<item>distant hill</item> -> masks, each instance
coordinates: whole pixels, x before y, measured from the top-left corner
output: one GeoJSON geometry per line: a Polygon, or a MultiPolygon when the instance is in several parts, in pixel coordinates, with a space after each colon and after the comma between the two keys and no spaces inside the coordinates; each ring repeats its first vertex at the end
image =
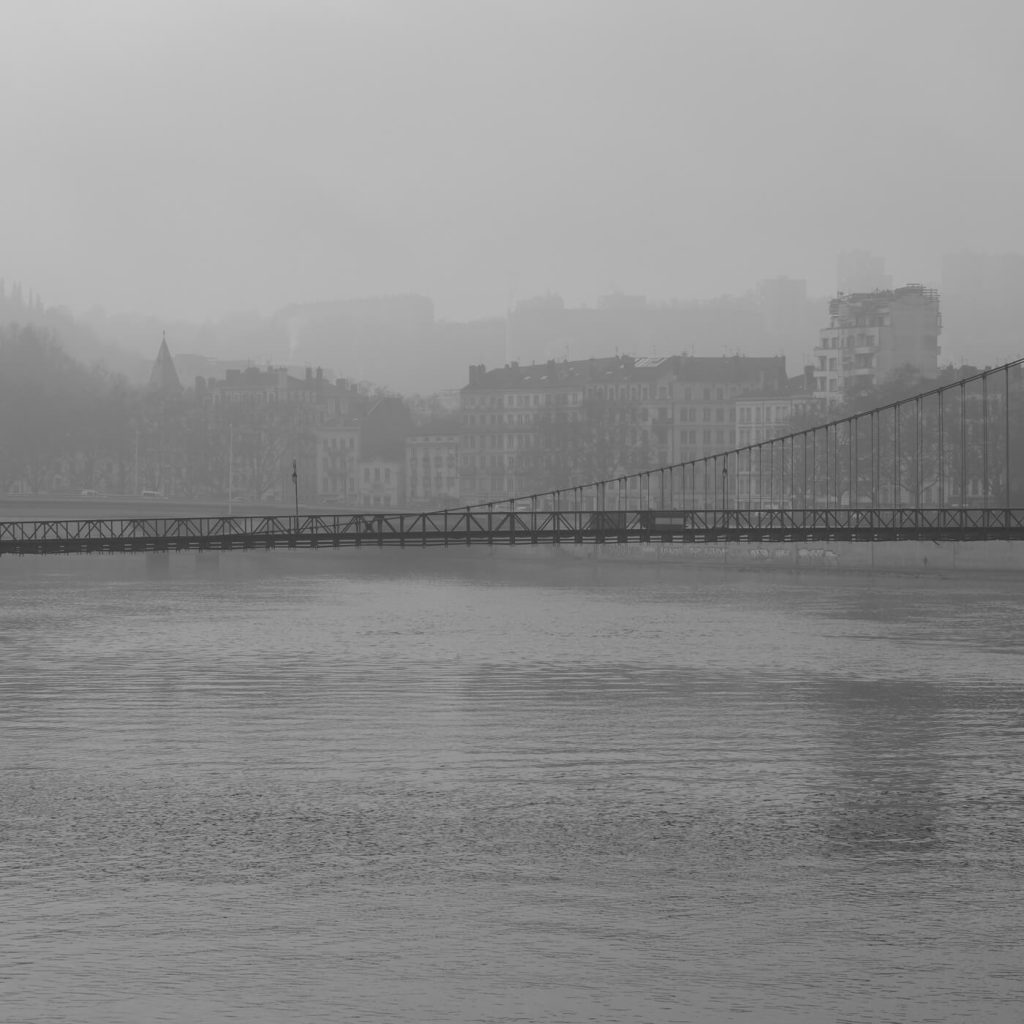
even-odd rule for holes
{"type": "Polygon", "coordinates": [[[144,383],[148,377],[159,342],[159,333],[151,346],[148,358],[119,346],[87,322],[77,317],[64,306],[45,306],[41,297],[17,283],[9,284],[0,279],[0,325],[11,324],[30,326],[54,335],[64,350],[79,362],[88,366],[100,365],[112,373],[121,375],[133,383],[144,383]]]}

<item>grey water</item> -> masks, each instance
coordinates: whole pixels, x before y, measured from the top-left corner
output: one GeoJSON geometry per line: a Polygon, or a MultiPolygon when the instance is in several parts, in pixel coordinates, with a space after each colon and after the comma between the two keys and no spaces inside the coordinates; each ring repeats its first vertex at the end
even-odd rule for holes
{"type": "Polygon", "coordinates": [[[608,1021],[1019,1021],[1024,1000],[1024,581],[1014,574],[932,576],[640,566],[472,552],[233,555],[208,568],[183,555],[156,573],[139,557],[4,560],[0,565],[0,1017],[3,1022],[608,1021]]]}

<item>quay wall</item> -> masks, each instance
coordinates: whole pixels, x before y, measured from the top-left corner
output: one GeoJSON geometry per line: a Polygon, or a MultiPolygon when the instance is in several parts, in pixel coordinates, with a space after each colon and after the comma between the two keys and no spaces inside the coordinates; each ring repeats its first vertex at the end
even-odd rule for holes
{"type": "Polygon", "coordinates": [[[560,545],[558,554],[575,558],[667,564],[724,565],[755,568],[779,568],[828,571],[859,570],[927,572],[938,571],[1024,571],[1024,541],[935,542],[931,541],[895,541],[891,542],[805,542],[766,544],[737,542],[716,544],[650,544],[560,545]]]}

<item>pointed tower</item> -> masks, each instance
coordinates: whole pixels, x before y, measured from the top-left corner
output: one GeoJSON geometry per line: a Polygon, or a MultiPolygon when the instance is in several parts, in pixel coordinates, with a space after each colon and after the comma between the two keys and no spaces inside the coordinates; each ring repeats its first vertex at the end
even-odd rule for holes
{"type": "Polygon", "coordinates": [[[151,373],[148,386],[150,391],[168,395],[180,394],[183,389],[166,342],[165,332],[151,373]]]}

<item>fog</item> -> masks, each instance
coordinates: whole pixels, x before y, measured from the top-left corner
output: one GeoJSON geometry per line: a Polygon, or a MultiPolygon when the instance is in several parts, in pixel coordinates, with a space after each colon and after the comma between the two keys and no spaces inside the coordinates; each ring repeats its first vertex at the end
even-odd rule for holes
{"type": "Polygon", "coordinates": [[[155,1021],[732,1021],[1023,1020],[1024,361],[985,375],[969,369],[1023,356],[1024,237],[1021,0],[0,0],[0,960],[13,966],[0,991],[0,1021],[126,1024],[155,1021]]]}
{"type": "Polygon", "coordinates": [[[895,281],[938,282],[943,254],[965,248],[997,252],[1024,248],[1024,212],[1018,193],[1024,146],[1018,127],[1024,73],[1016,53],[1024,15],[1014,2],[688,2],[577,0],[350,2],[66,0],[15,0],[4,5],[0,81],[5,102],[0,275],[26,282],[51,303],[199,319],[250,309],[265,315],[289,303],[395,293],[426,294],[442,319],[499,315],[516,300],[551,289],[582,305],[616,289],[660,300],[697,299],[747,290],[762,278],[783,274],[807,280],[810,295],[834,292],[837,253],[853,247],[882,253],[895,281]]]}

